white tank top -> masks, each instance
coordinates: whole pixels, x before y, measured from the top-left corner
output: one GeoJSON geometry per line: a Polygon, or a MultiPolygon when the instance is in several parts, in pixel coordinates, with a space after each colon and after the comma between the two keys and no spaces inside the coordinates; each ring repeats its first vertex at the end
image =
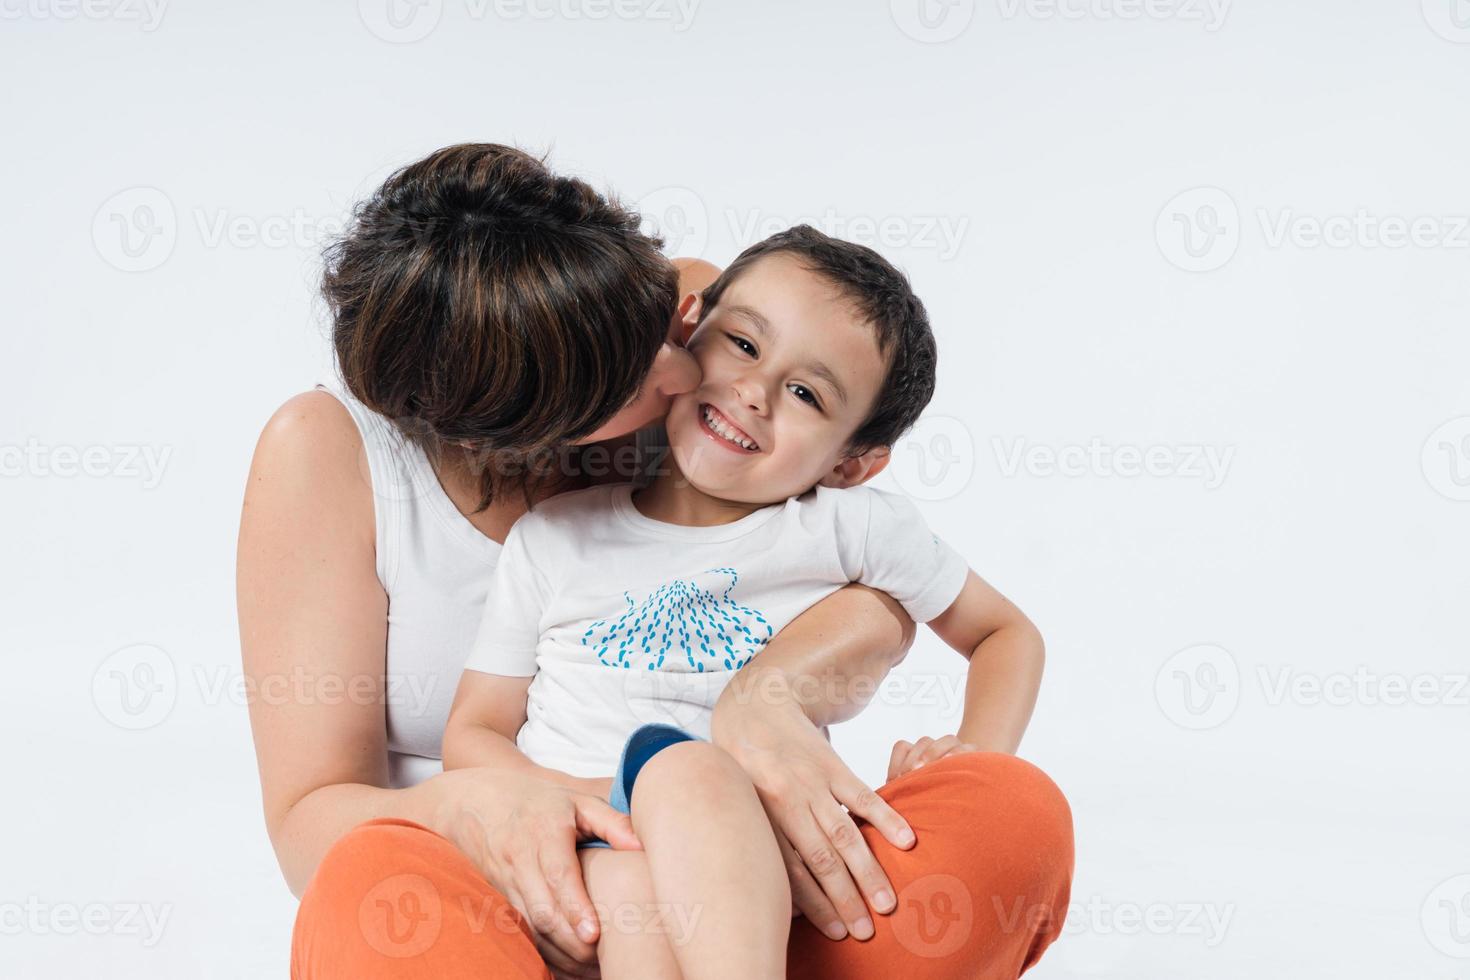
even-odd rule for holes
{"type": "Polygon", "coordinates": [[[356,423],[364,444],[374,498],[377,575],[388,597],[386,722],[391,786],[413,785],[440,771],[442,736],[455,691],[476,633],[501,545],[478,530],[461,514],[444,491],[423,449],[405,438],[390,422],[340,389],[318,385],[342,401],[356,423]]]}

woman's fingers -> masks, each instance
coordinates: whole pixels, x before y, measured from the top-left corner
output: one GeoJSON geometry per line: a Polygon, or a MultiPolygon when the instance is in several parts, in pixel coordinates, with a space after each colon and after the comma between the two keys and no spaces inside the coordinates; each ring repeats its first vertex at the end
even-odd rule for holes
{"type": "Polygon", "coordinates": [[[897,905],[892,886],[849,812],[840,807],[835,799],[817,804],[814,813],[828,838],[838,850],[852,878],[856,883],[869,907],[882,914],[889,914],[897,905]]]}
{"type": "MultiPolygon", "coordinates": [[[[862,941],[870,938],[874,931],[863,897],[849,873],[842,849],[830,837],[809,806],[800,806],[791,815],[790,825],[785,828],[792,845],[852,935],[862,941]]],[[[851,832],[861,839],[854,825],[851,832]]]]}
{"type": "Polygon", "coordinates": [[[603,799],[585,795],[576,795],[571,798],[574,807],[576,828],[579,833],[589,838],[595,837],[604,840],[616,850],[641,850],[641,843],[634,832],[630,816],[619,812],[603,799]]]}
{"type": "Polygon", "coordinates": [[[576,935],[570,922],[565,916],[546,878],[541,859],[542,843],[538,840],[529,841],[520,859],[512,863],[516,884],[525,903],[528,919],[533,932],[543,937],[576,962],[585,962],[595,957],[595,949],[576,935]]]}
{"type": "MultiPolygon", "coordinates": [[[[533,942],[539,954],[556,977],[579,978],[589,977],[596,978],[600,975],[596,968],[595,955],[591,964],[578,962],[561,950],[549,939],[536,930],[533,926],[531,930],[533,942]]],[[[517,887],[508,883],[501,892],[512,906],[528,923],[532,922],[528,906],[517,887]]]]}
{"type": "Polygon", "coordinates": [[[544,841],[539,852],[539,861],[542,874],[555,902],[562,922],[572,930],[580,941],[590,947],[597,942],[600,932],[599,921],[584,882],[574,840],[564,842],[558,839],[544,841]]]}
{"type": "Polygon", "coordinates": [[[833,793],[837,800],[851,812],[875,827],[890,844],[901,849],[907,849],[915,843],[916,837],[908,822],[895,811],[888,802],[848,770],[833,781],[833,793]]]}
{"type": "Polygon", "coordinates": [[[546,937],[533,931],[534,943],[541,958],[550,969],[555,980],[597,980],[600,976],[600,970],[595,957],[588,963],[578,962],[570,957],[546,937]]]}
{"type": "Polygon", "coordinates": [[[803,915],[830,939],[841,940],[847,935],[847,929],[838,913],[784,833],[773,824],[773,828],[790,880],[794,914],[799,913],[803,915]]]}

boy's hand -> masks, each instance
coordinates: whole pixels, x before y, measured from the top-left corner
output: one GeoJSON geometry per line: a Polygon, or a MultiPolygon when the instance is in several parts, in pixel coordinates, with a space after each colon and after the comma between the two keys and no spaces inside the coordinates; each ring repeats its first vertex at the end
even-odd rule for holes
{"type": "Polygon", "coordinates": [[[912,743],[901,739],[894,744],[886,779],[891,780],[920,767],[950,755],[982,751],[980,747],[970,743],[961,741],[958,735],[947,735],[936,740],[925,736],[912,743]]]}

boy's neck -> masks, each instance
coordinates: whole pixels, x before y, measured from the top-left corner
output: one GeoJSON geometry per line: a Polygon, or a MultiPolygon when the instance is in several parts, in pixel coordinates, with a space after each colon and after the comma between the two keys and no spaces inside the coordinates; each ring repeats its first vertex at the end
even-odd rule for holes
{"type": "Polygon", "coordinates": [[[634,490],[631,498],[638,512],[651,519],[675,525],[702,527],[733,523],[769,505],[726,500],[706,493],[691,484],[671,460],[647,487],[634,490]]]}

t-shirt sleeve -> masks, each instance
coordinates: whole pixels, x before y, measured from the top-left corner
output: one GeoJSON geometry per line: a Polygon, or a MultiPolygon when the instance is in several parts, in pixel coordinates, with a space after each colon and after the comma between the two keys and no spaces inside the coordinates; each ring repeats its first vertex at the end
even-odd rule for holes
{"type": "Polygon", "coordinates": [[[538,566],[535,554],[546,549],[536,547],[536,519],[528,515],[517,522],[509,532],[496,564],[478,630],[465,666],[469,669],[497,675],[524,677],[537,673],[536,652],[540,634],[540,621],[549,598],[549,590],[545,569],[538,566]]]}
{"type": "Polygon", "coordinates": [[[962,590],[970,571],[967,562],[961,555],[931,532],[914,503],[903,495],[862,487],[836,492],[850,495],[839,502],[838,543],[845,571],[856,581],[894,597],[916,623],[927,623],[950,607],[962,590]]]}

